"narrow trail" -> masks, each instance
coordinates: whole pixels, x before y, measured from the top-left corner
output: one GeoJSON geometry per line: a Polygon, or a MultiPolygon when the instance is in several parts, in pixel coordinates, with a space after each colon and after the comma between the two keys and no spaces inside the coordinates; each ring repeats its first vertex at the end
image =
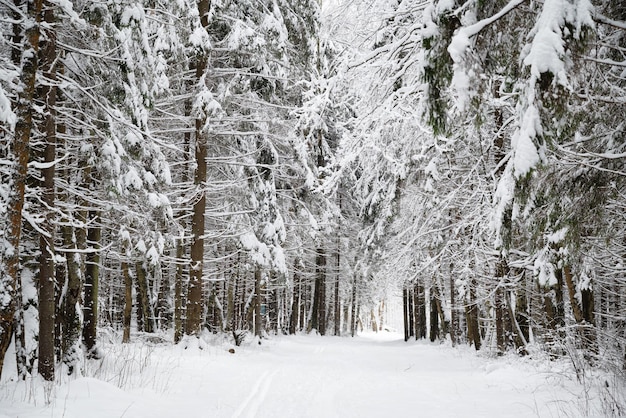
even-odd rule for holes
{"type": "Polygon", "coordinates": [[[405,416],[446,418],[451,417],[582,417],[587,412],[580,387],[567,374],[565,364],[539,364],[513,356],[495,359],[477,355],[468,347],[453,348],[431,343],[402,341],[398,335],[379,334],[355,338],[303,336],[273,338],[257,344],[236,348],[235,354],[229,354],[225,346],[215,345],[203,350],[183,350],[177,347],[156,347],[142,375],[127,379],[127,386],[121,389],[110,383],[119,372],[112,368],[110,380],[103,374],[99,380],[84,378],[63,385],[52,394],[52,404],[46,405],[40,401],[35,405],[27,400],[32,394],[22,394],[0,384],[0,417],[150,417],[213,417],[223,418],[275,417],[356,418],[405,416]]]}

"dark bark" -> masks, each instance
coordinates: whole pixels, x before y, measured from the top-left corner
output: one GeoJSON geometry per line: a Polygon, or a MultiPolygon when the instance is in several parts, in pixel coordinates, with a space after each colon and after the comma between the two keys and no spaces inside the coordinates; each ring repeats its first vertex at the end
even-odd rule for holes
{"type": "MultiPolygon", "coordinates": [[[[204,131],[205,117],[201,117],[195,120],[195,160],[196,166],[194,176],[194,183],[197,195],[193,208],[192,224],[191,265],[189,271],[189,280],[187,297],[185,333],[189,335],[199,335],[202,327],[203,293],[204,286],[203,281],[204,245],[206,198],[205,186],[207,175],[207,150],[206,135],[204,131]]],[[[209,27],[208,15],[210,6],[210,0],[199,0],[197,5],[202,27],[208,31],[209,27]]],[[[196,80],[201,80],[205,74],[207,63],[207,57],[201,52],[197,58],[195,65],[196,80]]]]}
{"type": "Polygon", "coordinates": [[[564,266],[563,273],[575,321],[576,321],[582,344],[582,348],[594,353],[598,351],[595,325],[593,315],[593,306],[594,300],[591,288],[580,289],[581,301],[579,302],[576,296],[576,288],[570,266],[564,266]]]}
{"type": "Polygon", "coordinates": [[[407,304],[408,310],[407,314],[408,318],[408,339],[415,336],[416,323],[415,325],[415,313],[414,298],[413,291],[411,287],[407,287],[407,304]]]}
{"type": "MultiPolygon", "coordinates": [[[[69,367],[69,371],[73,372],[75,365],[78,360],[79,352],[79,344],[82,327],[81,314],[78,307],[81,305],[81,295],[83,288],[82,265],[79,253],[75,252],[70,252],[66,254],[67,276],[66,293],[63,301],[62,314],[62,354],[64,363],[69,367]]],[[[69,226],[62,226],[63,241],[65,248],[77,250],[76,236],[73,227],[69,226]]]]}
{"type": "Polygon", "coordinates": [[[425,339],[427,335],[427,328],[426,307],[425,290],[423,285],[417,279],[415,286],[414,293],[414,297],[416,324],[416,339],[425,339]]]}
{"type": "Polygon", "coordinates": [[[435,297],[431,296],[430,301],[430,341],[433,342],[439,338],[440,331],[439,326],[439,318],[437,306],[437,301],[435,297]]]}
{"type": "Polygon", "coordinates": [[[255,266],[254,283],[254,293],[255,299],[254,304],[254,332],[257,337],[261,338],[263,335],[263,327],[262,306],[264,299],[262,289],[262,268],[258,264],[255,266]]]}
{"type": "Polygon", "coordinates": [[[131,320],[132,318],[132,278],[131,278],[129,265],[126,261],[121,263],[121,268],[124,281],[124,298],[123,321],[123,336],[122,343],[130,343],[131,320]]]}
{"type": "Polygon", "coordinates": [[[477,284],[475,279],[471,279],[469,289],[469,299],[467,303],[466,311],[468,332],[468,337],[470,344],[473,343],[476,350],[480,350],[482,343],[479,324],[479,309],[476,300],[476,288],[477,284]]]}
{"type": "Polygon", "coordinates": [[[505,259],[501,257],[496,267],[496,288],[494,294],[495,325],[496,327],[496,340],[498,352],[501,354],[506,350],[505,331],[505,313],[506,305],[504,300],[505,294],[504,284],[508,273],[508,266],[505,259]]]}
{"type": "MultiPolygon", "coordinates": [[[[32,123],[32,107],[35,90],[35,83],[38,66],[38,54],[40,35],[40,24],[43,0],[15,1],[16,7],[27,10],[27,17],[24,21],[21,16],[17,21],[22,23],[14,25],[13,40],[20,46],[24,39],[23,50],[23,60],[17,59],[23,63],[20,79],[20,90],[13,108],[17,118],[15,128],[15,135],[11,144],[11,151],[14,162],[10,177],[12,191],[7,207],[7,218],[6,245],[0,259],[0,289],[0,340],[0,377],[3,369],[5,355],[13,335],[13,328],[19,276],[19,249],[21,234],[22,216],[29,155],[29,147],[32,123]],[[23,28],[25,37],[21,37],[23,28]]],[[[19,53],[14,52],[14,57],[19,53]]]]}
{"type": "Polygon", "coordinates": [[[193,207],[192,228],[191,261],[186,314],[186,333],[189,335],[198,335],[202,326],[203,284],[202,278],[203,274],[204,242],[206,197],[204,188],[206,180],[207,170],[207,164],[206,159],[207,155],[206,144],[203,137],[202,129],[203,121],[198,120],[196,123],[196,169],[194,180],[199,197],[193,207]]]}
{"type": "Polygon", "coordinates": [[[409,321],[409,294],[408,289],[405,284],[403,288],[403,314],[404,336],[404,342],[409,340],[410,331],[409,326],[410,328],[409,321]]]}
{"type": "MultiPolygon", "coordinates": [[[[228,332],[232,331],[235,329],[233,325],[234,323],[235,307],[236,281],[234,276],[224,284],[227,288],[226,295],[227,306],[226,311],[226,317],[224,323],[224,330],[228,332]]],[[[234,263],[231,263],[231,272],[234,268],[234,263]]]]}
{"type": "Polygon", "coordinates": [[[83,314],[84,318],[83,335],[83,341],[89,357],[98,358],[100,355],[96,347],[97,339],[98,305],[99,277],[100,261],[100,245],[101,235],[100,218],[97,211],[90,210],[88,216],[90,225],[87,232],[87,242],[90,251],[87,253],[85,271],[84,302],[83,314]]]}
{"type": "Polygon", "coordinates": [[[290,320],[289,327],[289,334],[295,334],[297,330],[299,320],[300,298],[300,280],[299,274],[297,270],[299,265],[299,260],[298,258],[294,261],[295,269],[294,267],[293,286],[293,298],[292,303],[290,320]]]}
{"type": "Polygon", "coordinates": [[[325,250],[322,248],[318,248],[316,258],[316,273],[314,293],[312,313],[311,316],[311,328],[317,330],[321,335],[325,335],[326,329],[326,259],[325,250]]]}
{"type": "Polygon", "coordinates": [[[351,336],[354,337],[356,333],[357,323],[357,277],[358,277],[355,273],[354,277],[352,293],[351,312],[351,336]]]}
{"type": "Polygon", "coordinates": [[[143,262],[136,262],[136,286],[137,308],[137,321],[139,330],[145,332],[150,333],[154,333],[154,317],[152,307],[150,301],[150,291],[146,268],[143,262]]]}
{"type": "MultiPolygon", "coordinates": [[[[450,337],[452,346],[455,346],[457,343],[458,321],[457,317],[458,315],[456,307],[455,292],[455,281],[453,276],[451,275],[449,280],[450,284],[450,310],[451,314],[450,327],[450,337]]],[[[451,270],[452,272],[452,265],[451,270]]]]}
{"type": "Polygon", "coordinates": [[[183,319],[185,306],[184,301],[184,295],[183,290],[184,286],[185,264],[183,263],[184,249],[183,238],[181,237],[177,240],[176,253],[176,258],[177,262],[174,289],[174,342],[176,343],[180,342],[184,333],[184,323],[183,319]]]}
{"type": "Polygon", "coordinates": [[[339,274],[337,274],[335,282],[334,291],[334,335],[339,336],[341,333],[341,310],[340,289],[340,285],[339,274]]]}
{"type": "Polygon", "coordinates": [[[45,232],[40,234],[39,304],[38,370],[39,374],[47,381],[55,380],[55,330],[56,322],[55,285],[56,279],[54,238],[55,234],[54,216],[55,200],[55,166],[54,162],[56,158],[56,94],[57,90],[54,84],[55,79],[56,43],[53,27],[54,23],[54,13],[52,4],[45,1],[44,20],[48,26],[41,46],[41,58],[40,63],[44,76],[50,83],[43,86],[41,90],[43,95],[42,99],[45,112],[42,131],[45,132],[44,166],[42,170],[42,200],[45,217],[41,229],[45,232]]]}

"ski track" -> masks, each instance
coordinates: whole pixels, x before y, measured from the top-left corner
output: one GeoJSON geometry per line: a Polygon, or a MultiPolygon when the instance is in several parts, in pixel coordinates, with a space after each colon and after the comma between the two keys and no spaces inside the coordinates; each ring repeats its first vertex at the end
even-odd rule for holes
{"type": "Polygon", "coordinates": [[[239,418],[243,417],[252,418],[256,417],[260,407],[267,397],[268,392],[274,378],[278,371],[271,372],[267,369],[255,383],[250,393],[237,410],[233,413],[232,418],[239,418]]]}

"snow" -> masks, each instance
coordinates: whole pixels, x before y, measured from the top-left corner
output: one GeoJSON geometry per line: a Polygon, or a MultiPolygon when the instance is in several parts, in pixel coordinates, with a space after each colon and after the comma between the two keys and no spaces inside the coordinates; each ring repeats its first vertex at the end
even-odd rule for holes
{"type": "Polygon", "coordinates": [[[564,241],[566,237],[568,232],[568,228],[564,227],[553,233],[547,235],[546,238],[549,243],[554,244],[558,244],[564,241]]]}
{"type": "Polygon", "coordinates": [[[466,70],[463,64],[466,51],[471,44],[471,39],[487,26],[493,23],[505,15],[525,1],[526,0],[512,0],[495,15],[477,22],[472,22],[476,19],[473,13],[467,13],[463,18],[473,23],[468,26],[465,26],[459,29],[453,37],[447,49],[453,61],[453,77],[451,81],[451,87],[455,93],[456,97],[456,105],[459,111],[463,112],[472,95],[470,89],[472,87],[471,78],[474,74],[470,71],[466,70]]]}
{"type": "Polygon", "coordinates": [[[541,131],[540,117],[537,109],[534,105],[530,105],[526,110],[524,114],[519,128],[512,137],[511,146],[514,151],[513,165],[516,178],[523,177],[535,167],[541,160],[538,150],[533,141],[541,131]]]}
{"type": "MultiPolygon", "coordinates": [[[[217,337],[210,336],[207,344],[168,345],[139,342],[123,345],[103,345],[107,354],[103,360],[89,360],[86,364],[87,376],[78,378],[60,377],[61,383],[50,391],[37,378],[23,383],[9,382],[6,377],[0,384],[0,417],[126,417],[182,417],[195,416],[226,417],[363,417],[436,416],[440,418],[464,416],[489,417],[579,417],[590,411],[584,403],[588,398],[569,372],[567,362],[525,359],[513,355],[496,358],[478,354],[468,346],[452,348],[445,344],[412,341],[405,343],[397,333],[382,332],[355,337],[324,337],[303,335],[263,339],[261,345],[251,338],[240,347],[232,346],[217,337]]],[[[6,370],[14,370],[13,357],[9,352],[6,370]]]]}

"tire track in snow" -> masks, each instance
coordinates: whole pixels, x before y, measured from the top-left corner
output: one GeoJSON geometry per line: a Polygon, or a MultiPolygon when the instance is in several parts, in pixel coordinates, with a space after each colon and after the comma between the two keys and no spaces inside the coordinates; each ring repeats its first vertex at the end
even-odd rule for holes
{"type": "Polygon", "coordinates": [[[278,371],[278,369],[271,373],[269,370],[264,372],[261,376],[255,383],[250,393],[237,410],[233,413],[232,418],[236,418],[245,417],[252,418],[256,417],[259,408],[266,398],[273,380],[278,371]]]}

